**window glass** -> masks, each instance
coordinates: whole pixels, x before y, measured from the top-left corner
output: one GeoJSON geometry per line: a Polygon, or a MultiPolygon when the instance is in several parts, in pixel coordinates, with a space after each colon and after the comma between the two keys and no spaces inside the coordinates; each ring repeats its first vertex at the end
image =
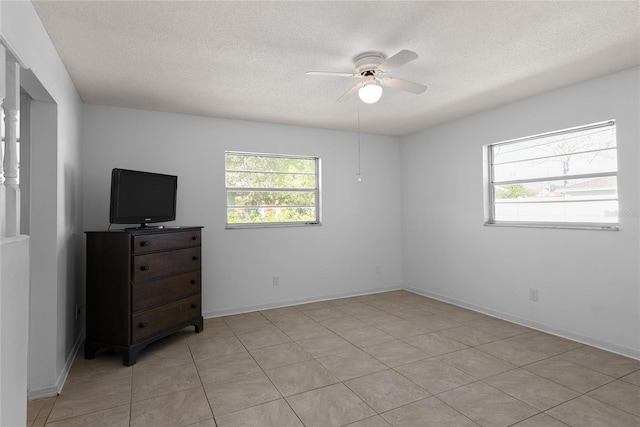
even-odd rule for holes
{"type": "Polygon", "coordinates": [[[573,226],[615,229],[618,223],[617,162],[616,130],[614,120],[602,123],[494,144],[487,146],[488,206],[487,224],[516,225],[530,225],[573,226]]]}
{"type": "Polygon", "coordinates": [[[225,174],[227,201],[227,227],[232,227],[320,224],[319,201],[320,197],[319,182],[319,158],[302,156],[288,156],[273,154],[226,152],[225,157],[225,174]]]}

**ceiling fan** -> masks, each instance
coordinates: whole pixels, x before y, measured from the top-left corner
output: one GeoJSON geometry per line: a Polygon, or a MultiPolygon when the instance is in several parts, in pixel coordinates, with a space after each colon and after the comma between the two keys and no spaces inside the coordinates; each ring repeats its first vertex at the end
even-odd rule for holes
{"type": "Polygon", "coordinates": [[[354,78],[362,79],[336,100],[342,101],[348,98],[352,95],[357,92],[361,100],[366,103],[374,103],[378,101],[382,94],[382,86],[389,87],[406,91],[416,94],[422,94],[427,88],[427,86],[397,78],[386,76],[387,73],[408,63],[418,58],[418,56],[415,52],[408,50],[403,50],[386,59],[382,53],[376,52],[369,52],[359,55],[355,60],[355,73],[316,71],[309,71],[305,73],[308,75],[315,75],[354,78]]]}

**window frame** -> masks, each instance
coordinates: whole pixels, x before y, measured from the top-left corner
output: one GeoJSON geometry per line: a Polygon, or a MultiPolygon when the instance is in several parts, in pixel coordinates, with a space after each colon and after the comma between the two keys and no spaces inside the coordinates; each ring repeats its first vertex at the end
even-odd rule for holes
{"type": "MultiPolygon", "coordinates": [[[[259,228],[295,227],[312,226],[318,226],[322,225],[321,218],[321,180],[321,160],[319,156],[295,155],[273,153],[238,151],[226,150],[225,156],[225,229],[259,228]],[[271,222],[243,223],[229,223],[229,208],[230,210],[228,195],[230,191],[240,190],[279,191],[283,190],[300,191],[314,193],[315,197],[316,218],[312,221],[293,221],[271,222]],[[262,157],[267,157],[289,159],[302,159],[313,160],[315,163],[315,188],[312,190],[300,188],[289,188],[267,187],[262,188],[244,187],[227,187],[227,172],[237,172],[239,171],[228,170],[226,166],[226,161],[227,155],[240,155],[262,157]]],[[[267,171],[259,173],[277,173],[275,172],[267,171]]]]}
{"type": "MultiPolygon", "coordinates": [[[[516,221],[496,220],[495,215],[496,202],[495,195],[495,187],[499,185],[512,185],[522,183],[540,182],[557,180],[593,178],[614,176],[617,181],[618,171],[617,165],[615,172],[600,172],[573,174],[560,176],[546,175],[541,177],[498,181],[494,181],[494,161],[493,157],[494,147],[514,144],[559,135],[575,133],[588,130],[613,126],[614,132],[616,131],[616,121],[612,119],[606,121],[549,132],[488,144],[483,147],[484,199],[484,226],[527,227],[542,228],[581,229],[615,231],[619,231],[619,204],[616,211],[617,217],[617,222],[542,221],[532,221],[528,220],[516,221]]],[[[608,199],[619,203],[619,195],[616,191],[616,199],[608,199]]],[[[614,148],[617,156],[618,143],[616,135],[616,142],[614,148]]],[[[608,149],[599,149],[593,151],[603,151],[608,149]]],[[[534,203],[550,203],[548,202],[530,202],[534,203]]]]}

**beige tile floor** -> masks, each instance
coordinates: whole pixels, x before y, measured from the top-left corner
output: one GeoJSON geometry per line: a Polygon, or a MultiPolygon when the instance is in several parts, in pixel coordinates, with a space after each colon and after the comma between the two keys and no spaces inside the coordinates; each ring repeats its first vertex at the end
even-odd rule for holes
{"type": "Polygon", "coordinates": [[[196,335],[190,327],[146,348],[134,367],[122,367],[122,359],[107,351],[92,360],[76,359],[60,396],[32,401],[28,405],[28,426],[222,426],[285,427],[289,426],[416,427],[430,426],[607,427],[640,426],[640,362],[404,291],[398,291],[308,304],[205,320],[204,332],[196,335]]]}

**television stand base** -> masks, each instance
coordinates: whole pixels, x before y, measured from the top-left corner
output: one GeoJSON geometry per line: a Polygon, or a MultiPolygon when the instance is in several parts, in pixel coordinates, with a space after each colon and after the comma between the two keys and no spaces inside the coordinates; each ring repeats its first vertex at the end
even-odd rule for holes
{"type": "Polygon", "coordinates": [[[136,227],[131,227],[123,229],[126,230],[154,230],[163,229],[166,227],[163,225],[149,225],[146,223],[141,223],[140,226],[136,227]]]}

